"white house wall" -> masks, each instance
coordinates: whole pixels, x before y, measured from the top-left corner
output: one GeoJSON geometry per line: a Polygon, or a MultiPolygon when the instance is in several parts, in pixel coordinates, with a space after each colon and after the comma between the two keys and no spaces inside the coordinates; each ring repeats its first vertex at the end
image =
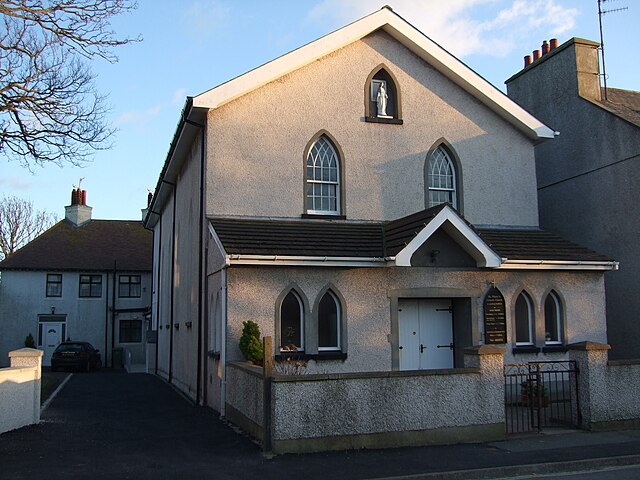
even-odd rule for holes
{"type": "Polygon", "coordinates": [[[445,138],[461,161],[465,218],[474,224],[537,225],[534,154],[530,141],[503,120],[385,33],[377,32],[209,113],[207,148],[207,214],[284,217],[299,217],[303,210],[303,173],[305,146],[319,131],[326,130],[336,141],[343,154],[346,214],[348,219],[390,220],[415,212],[425,207],[424,176],[425,157],[436,141],[445,138]],[[366,77],[381,63],[398,79],[404,125],[368,123],[363,120],[366,77]]]}
{"type": "Polygon", "coordinates": [[[477,316],[475,345],[480,343],[483,296],[494,280],[505,298],[509,342],[505,362],[521,362],[536,355],[511,355],[514,338],[513,329],[513,310],[517,295],[524,288],[534,301],[537,337],[544,335],[544,299],[551,287],[563,297],[566,315],[566,344],[585,340],[606,342],[604,285],[601,273],[567,272],[531,272],[453,271],[416,267],[401,268],[345,269],[247,268],[229,268],[228,305],[227,361],[243,360],[238,345],[244,319],[257,322],[262,335],[272,335],[277,346],[277,335],[275,331],[276,299],[285,291],[295,286],[300,294],[305,296],[312,309],[320,292],[330,283],[345,300],[344,308],[348,330],[348,357],[345,361],[327,360],[311,367],[312,371],[325,372],[388,371],[392,366],[392,325],[391,298],[440,296],[444,294],[429,293],[429,289],[447,289],[480,294],[471,302],[477,316]]]}

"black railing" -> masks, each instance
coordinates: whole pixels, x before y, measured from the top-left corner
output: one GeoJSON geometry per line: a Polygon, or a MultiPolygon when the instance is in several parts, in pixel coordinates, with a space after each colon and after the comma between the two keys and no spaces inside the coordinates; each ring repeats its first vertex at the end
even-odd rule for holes
{"type": "Polygon", "coordinates": [[[577,388],[577,368],[574,361],[544,361],[522,364],[507,364],[504,369],[505,387],[505,405],[506,427],[507,433],[522,433],[542,430],[546,428],[559,427],[578,427],[580,424],[577,388]]]}

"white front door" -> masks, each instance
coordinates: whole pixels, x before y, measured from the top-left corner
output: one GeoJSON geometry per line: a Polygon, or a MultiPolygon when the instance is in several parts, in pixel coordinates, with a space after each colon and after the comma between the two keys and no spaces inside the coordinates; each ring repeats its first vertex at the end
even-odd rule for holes
{"type": "Polygon", "coordinates": [[[453,347],[452,308],[451,299],[404,299],[399,301],[398,323],[399,327],[399,352],[400,370],[436,369],[453,368],[453,347]]]}
{"type": "Polygon", "coordinates": [[[43,339],[42,348],[44,352],[42,366],[51,366],[51,357],[53,352],[62,341],[62,323],[58,322],[47,322],[41,324],[43,335],[43,339]]]}

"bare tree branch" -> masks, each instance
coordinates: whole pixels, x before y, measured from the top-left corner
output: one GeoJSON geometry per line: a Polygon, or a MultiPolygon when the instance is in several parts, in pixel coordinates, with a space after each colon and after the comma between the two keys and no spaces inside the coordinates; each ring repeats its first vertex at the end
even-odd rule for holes
{"type": "Polygon", "coordinates": [[[34,211],[32,202],[13,196],[4,196],[0,202],[0,260],[4,259],[48,229],[57,221],[54,215],[45,211],[34,211]]]}
{"type": "Polygon", "coordinates": [[[133,0],[0,0],[0,153],[8,159],[17,161],[27,168],[48,163],[83,165],[96,150],[111,148],[110,139],[115,130],[106,123],[106,97],[95,90],[94,75],[86,62],[97,57],[114,63],[118,59],[111,50],[115,47],[141,39],[117,38],[110,25],[111,17],[129,12],[138,7],[133,0]]]}

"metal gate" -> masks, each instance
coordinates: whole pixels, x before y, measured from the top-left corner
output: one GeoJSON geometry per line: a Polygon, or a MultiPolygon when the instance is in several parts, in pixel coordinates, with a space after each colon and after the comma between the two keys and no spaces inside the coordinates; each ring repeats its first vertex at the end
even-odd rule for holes
{"type": "Polygon", "coordinates": [[[506,429],[507,433],[520,433],[540,431],[547,428],[564,427],[577,428],[580,424],[577,385],[578,370],[575,361],[542,361],[523,364],[508,364],[504,366],[505,389],[505,405],[506,429]]]}

